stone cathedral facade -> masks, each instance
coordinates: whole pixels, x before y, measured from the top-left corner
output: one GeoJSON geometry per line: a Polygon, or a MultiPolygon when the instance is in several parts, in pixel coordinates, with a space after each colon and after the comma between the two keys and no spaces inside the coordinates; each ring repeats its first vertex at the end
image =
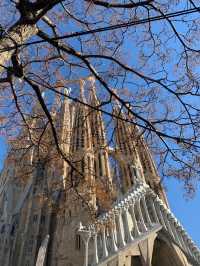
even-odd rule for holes
{"type": "MultiPolygon", "coordinates": [[[[55,148],[47,127],[45,141],[39,149],[32,147],[22,156],[19,149],[9,153],[0,177],[0,266],[141,266],[175,266],[200,265],[200,252],[177,219],[170,211],[164,190],[160,184],[160,178],[149,150],[137,127],[124,121],[128,115],[122,112],[120,104],[115,101],[113,109],[114,145],[110,145],[106,132],[106,126],[109,121],[104,121],[102,114],[97,109],[100,103],[95,90],[94,81],[91,77],[87,80],[89,86],[87,97],[83,94],[84,81],[80,81],[80,95],[77,101],[73,102],[66,98],[56,100],[51,112],[58,135],[59,144],[63,153],[56,157],[55,148]],[[22,172],[26,172],[22,180],[18,175],[22,172]],[[70,166],[63,157],[71,161],[70,166]],[[21,160],[12,160],[17,156],[21,160]]],[[[32,125],[36,128],[43,128],[42,120],[33,118],[32,125]]],[[[22,130],[20,137],[24,142],[28,141],[28,133],[22,130]]],[[[36,105],[33,111],[33,115],[41,113],[40,107],[36,105]]]]}

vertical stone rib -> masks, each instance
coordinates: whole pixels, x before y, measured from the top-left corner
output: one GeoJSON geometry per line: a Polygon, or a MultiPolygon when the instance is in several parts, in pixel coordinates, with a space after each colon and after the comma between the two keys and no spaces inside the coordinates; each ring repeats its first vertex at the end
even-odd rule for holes
{"type": "Polygon", "coordinates": [[[140,200],[139,200],[137,201],[136,202],[136,207],[139,215],[139,219],[141,226],[141,227],[144,233],[145,232],[147,231],[147,229],[146,225],[144,221],[143,214],[140,203],[140,200]]]}
{"type": "Polygon", "coordinates": [[[133,202],[130,206],[130,208],[129,208],[132,219],[133,225],[134,234],[136,234],[133,236],[137,237],[141,235],[141,233],[138,227],[137,220],[136,220],[134,207],[135,203],[133,202]]]}
{"type": "Polygon", "coordinates": [[[104,224],[102,224],[101,232],[102,234],[102,244],[103,254],[103,258],[106,258],[108,255],[107,243],[106,238],[105,229],[106,229],[104,224]]]}
{"type": "Polygon", "coordinates": [[[110,228],[111,242],[111,246],[112,252],[116,252],[118,249],[116,245],[115,239],[114,228],[114,224],[112,224],[110,228]]]}
{"type": "Polygon", "coordinates": [[[147,227],[151,227],[150,228],[152,227],[152,223],[150,218],[148,209],[146,203],[145,196],[142,196],[141,200],[143,205],[145,214],[147,221],[147,227]]]}
{"type": "Polygon", "coordinates": [[[128,218],[128,207],[126,207],[123,209],[124,219],[124,229],[126,237],[126,241],[129,243],[133,241],[133,237],[132,237],[129,225],[128,218]]]}
{"type": "Polygon", "coordinates": [[[120,247],[124,247],[125,246],[124,235],[124,230],[122,220],[121,214],[121,210],[119,210],[115,212],[115,218],[116,222],[117,234],[118,242],[120,247]]]}

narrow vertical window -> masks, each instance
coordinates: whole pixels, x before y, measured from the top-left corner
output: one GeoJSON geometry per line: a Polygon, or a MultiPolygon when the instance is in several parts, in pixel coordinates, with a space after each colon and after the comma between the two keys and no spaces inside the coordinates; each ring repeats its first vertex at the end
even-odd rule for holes
{"type": "Polygon", "coordinates": [[[75,246],[76,250],[80,250],[81,248],[81,240],[80,235],[76,234],[75,239],[75,246]]]}

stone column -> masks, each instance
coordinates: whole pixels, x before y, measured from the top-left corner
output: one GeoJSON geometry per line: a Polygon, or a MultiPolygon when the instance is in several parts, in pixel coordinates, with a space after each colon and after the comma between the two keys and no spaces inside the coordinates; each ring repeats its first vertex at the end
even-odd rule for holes
{"type": "Polygon", "coordinates": [[[156,197],[155,205],[157,216],[158,214],[158,218],[160,222],[166,230],[167,230],[165,222],[160,208],[160,201],[158,197],[156,197]]]}
{"type": "Polygon", "coordinates": [[[123,227],[121,214],[121,210],[117,210],[116,212],[115,210],[116,225],[117,233],[117,237],[119,244],[120,247],[124,247],[125,245],[123,231],[123,227]]]}
{"type": "Polygon", "coordinates": [[[143,215],[140,204],[140,199],[136,201],[136,206],[139,216],[139,220],[141,224],[142,229],[145,233],[147,230],[147,228],[144,221],[143,216],[143,215]]]}
{"type": "Polygon", "coordinates": [[[187,247],[185,244],[185,243],[182,236],[182,227],[179,225],[177,225],[177,228],[176,226],[178,233],[181,244],[182,247],[185,252],[188,252],[187,247]]]}
{"type": "Polygon", "coordinates": [[[134,205],[135,203],[134,202],[130,205],[129,210],[131,215],[134,228],[135,237],[137,237],[141,235],[141,231],[140,233],[137,223],[137,221],[135,216],[134,205]]]}
{"type": "Polygon", "coordinates": [[[193,257],[196,258],[196,256],[194,252],[194,244],[191,238],[189,236],[188,241],[187,239],[189,249],[193,257]]]}
{"type": "Polygon", "coordinates": [[[188,252],[191,257],[193,257],[193,253],[191,252],[190,247],[188,241],[188,237],[185,231],[182,231],[182,234],[183,240],[186,246],[188,252]]]}
{"type": "Polygon", "coordinates": [[[102,242],[103,254],[103,258],[106,258],[108,255],[108,253],[106,241],[105,229],[105,225],[103,223],[101,231],[102,235],[102,242]]]}
{"type": "Polygon", "coordinates": [[[151,198],[150,196],[149,201],[151,208],[154,220],[156,221],[154,222],[159,224],[160,223],[158,217],[155,207],[154,202],[152,196],[151,198]]]}
{"type": "Polygon", "coordinates": [[[94,246],[93,247],[94,251],[93,256],[93,265],[94,265],[98,264],[99,260],[98,256],[98,252],[97,239],[97,233],[94,233],[93,236],[93,242],[94,246]]]}
{"type": "Polygon", "coordinates": [[[192,250],[194,254],[196,260],[200,262],[200,253],[198,248],[193,242],[192,249],[192,250]]]}
{"type": "Polygon", "coordinates": [[[80,227],[78,231],[78,232],[82,239],[84,243],[85,247],[84,265],[84,266],[88,266],[88,249],[89,241],[91,237],[91,231],[86,229],[87,228],[84,228],[80,223],[80,227]]]}
{"type": "Polygon", "coordinates": [[[150,218],[148,209],[146,203],[145,197],[144,195],[141,199],[144,209],[145,214],[147,221],[148,225],[146,226],[149,226],[151,228],[152,227],[152,223],[150,218]]]}
{"type": "Polygon", "coordinates": [[[111,246],[112,252],[116,252],[118,249],[116,245],[115,238],[114,228],[114,224],[109,225],[112,227],[110,227],[111,241],[111,246]]]}
{"type": "Polygon", "coordinates": [[[174,240],[176,241],[178,245],[182,246],[182,244],[180,240],[180,239],[176,226],[174,218],[173,218],[170,214],[168,218],[171,226],[172,232],[172,236],[174,236],[174,240]]]}
{"type": "Polygon", "coordinates": [[[174,229],[172,225],[171,227],[170,218],[168,217],[168,213],[166,209],[164,209],[162,210],[163,214],[163,218],[164,218],[167,229],[170,235],[176,240],[176,234],[175,234],[173,229],[174,229]]]}
{"type": "Polygon", "coordinates": [[[129,227],[128,216],[128,206],[127,206],[123,209],[124,219],[124,229],[128,244],[129,243],[133,241],[133,236],[132,238],[131,232],[129,227]]]}

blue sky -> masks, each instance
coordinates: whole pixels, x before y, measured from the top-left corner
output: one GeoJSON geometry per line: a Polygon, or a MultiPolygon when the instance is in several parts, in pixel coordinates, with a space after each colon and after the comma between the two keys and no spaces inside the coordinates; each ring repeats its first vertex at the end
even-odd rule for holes
{"type": "Polygon", "coordinates": [[[195,195],[194,198],[190,199],[186,199],[184,196],[183,183],[181,183],[174,179],[167,179],[169,180],[165,180],[165,181],[167,188],[167,194],[170,206],[172,211],[181,223],[188,233],[196,243],[199,247],[200,245],[200,232],[199,228],[200,220],[199,206],[200,200],[200,192],[199,185],[195,195]]]}

